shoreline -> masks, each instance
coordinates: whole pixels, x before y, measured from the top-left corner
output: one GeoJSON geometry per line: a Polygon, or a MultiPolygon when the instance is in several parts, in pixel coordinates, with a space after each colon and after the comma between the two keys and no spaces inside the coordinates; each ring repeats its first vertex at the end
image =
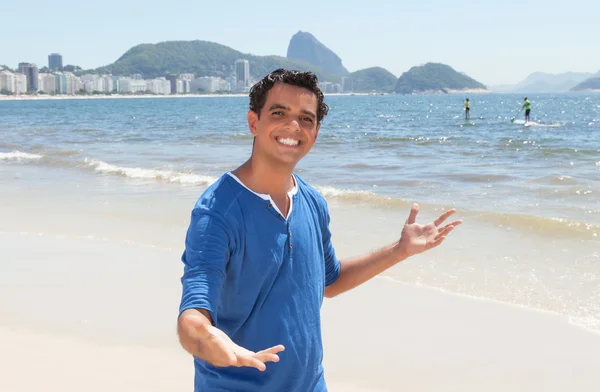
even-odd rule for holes
{"type": "MultiPolygon", "coordinates": [[[[236,97],[247,97],[250,95],[246,93],[239,93],[235,94],[181,94],[159,95],[146,94],[142,95],[127,95],[123,94],[101,95],[9,95],[0,95],[0,101],[25,101],[48,100],[75,100],[88,99],[92,100],[97,99],[134,99],[139,98],[148,99],[191,98],[213,98],[236,97]]],[[[356,96],[379,95],[391,95],[388,93],[325,93],[324,96],[356,96]]]]}

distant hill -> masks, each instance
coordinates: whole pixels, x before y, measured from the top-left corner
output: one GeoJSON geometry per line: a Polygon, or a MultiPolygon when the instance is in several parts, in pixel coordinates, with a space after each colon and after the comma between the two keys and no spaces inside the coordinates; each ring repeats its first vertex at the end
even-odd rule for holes
{"type": "Polygon", "coordinates": [[[393,92],[397,81],[397,77],[385,69],[380,67],[373,67],[349,73],[348,77],[354,78],[354,92],[393,92]]]}
{"type": "Polygon", "coordinates": [[[572,91],[579,91],[596,90],[600,90],[600,76],[596,76],[588,79],[575,86],[570,90],[572,91]]]}
{"type": "Polygon", "coordinates": [[[278,56],[257,56],[243,53],[226,46],[213,42],[196,40],[194,41],[170,41],[153,44],[140,44],[130,49],[112,64],[92,70],[79,72],[106,73],[121,76],[128,76],[134,74],[140,74],[145,78],[152,78],[164,76],[170,74],[192,73],[198,76],[219,76],[226,78],[233,74],[235,61],[241,58],[247,59],[250,64],[250,73],[253,78],[258,79],[277,68],[290,68],[315,72],[320,79],[339,83],[341,79],[340,75],[331,74],[312,64],[297,60],[291,60],[278,56]]]}
{"type": "Polygon", "coordinates": [[[287,51],[287,59],[294,60],[299,60],[314,65],[331,74],[346,75],[350,72],[342,65],[342,59],[335,53],[319,41],[310,33],[300,31],[291,37],[287,51]]]}
{"type": "Polygon", "coordinates": [[[581,72],[570,72],[555,74],[540,72],[536,72],[531,74],[522,81],[515,85],[493,86],[491,87],[493,91],[498,92],[540,93],[551,93],[566,92],[570,90],[575,86],[585,80],[593,76],[593,73],[581,72]]]}
{"type": "Polygon", "coordinates": [[[448,65],[437,63],[427,63],[427,64],[413,67],[408,71],[403,73],[397,81],[395,87],[395,93],[406,94],[428,92],[448,92],[452,90],[456,90],[477,89],[486,90],[486,86],[464,74],[458,72],[448,65]]]}

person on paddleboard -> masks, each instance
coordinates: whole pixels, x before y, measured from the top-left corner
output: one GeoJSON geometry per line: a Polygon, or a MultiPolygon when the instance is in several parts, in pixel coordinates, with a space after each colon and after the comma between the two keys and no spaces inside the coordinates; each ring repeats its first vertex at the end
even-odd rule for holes
{"type": "Polygon", "coordinates": [[[522,108],[523,109],[524,107],[525,111],[525,123],[530,122],[530,118],[531,104],[527,97],[524,97],[524,104],[522,108]]]}
{"type": "Polygon", "coordinates": [[[465,109],[465,119],[468,120],[470,119],[470,105],[469,98],[466,98],[464,105],[465,109]]]}

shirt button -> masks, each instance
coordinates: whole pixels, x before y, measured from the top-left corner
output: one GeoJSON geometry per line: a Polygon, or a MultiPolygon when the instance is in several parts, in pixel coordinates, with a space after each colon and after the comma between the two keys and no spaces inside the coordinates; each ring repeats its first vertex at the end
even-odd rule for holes
{"type": "Polygon", "coordinates": [[[270,202],[268,205],[269,208],[272,208],[272,204],[270,202]]]}
{"type": "Polygon", "coordinates": [[[289,247],[292,248],[292,243],[290,243],[289,247]]]}
{"type": "Polygon", "coordinates": [[[277,215],[278,219],[279,218],[282,216],[279,212],[277,215]]]}
{"type": "Polygon", "coordinates": [[[290,232],[289,230],[289,236],[293,235],[292,234],[291,230],[290,232]]]}

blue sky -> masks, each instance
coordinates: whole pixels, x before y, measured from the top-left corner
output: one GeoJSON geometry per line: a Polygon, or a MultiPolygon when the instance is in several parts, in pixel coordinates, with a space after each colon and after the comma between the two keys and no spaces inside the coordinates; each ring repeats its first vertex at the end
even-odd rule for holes
{"type": "Polygon", "coordinates": [[[372,66],[381,66],[398,76],[412,66],[432,61],[445,63],[487,84],[517,83],[534,71],[557,73],[569,71],[596,72],[600,70],[599,29],[600,2],[588,0],[553,1],[529,0],[490,0],[469,1],[414,0],[410,2],[399,0],[341,1],[331,2],[307,0],[303,1],[208,1],[106,0],[101,2],[29,0],[22,2],[3,0],[0,30],[0,63],[14,68],[21,60],[47,66],[47,55],[52,52],[62,53],[65,63],[91,68],[111,63],[131,47],[140,43],[153,43],[170,40],[207,40],[223,44],[245,53],[285,55],[290,37],[300,30],[309,32],[340,56],[346,68],[352,71],[372,66]]]}

